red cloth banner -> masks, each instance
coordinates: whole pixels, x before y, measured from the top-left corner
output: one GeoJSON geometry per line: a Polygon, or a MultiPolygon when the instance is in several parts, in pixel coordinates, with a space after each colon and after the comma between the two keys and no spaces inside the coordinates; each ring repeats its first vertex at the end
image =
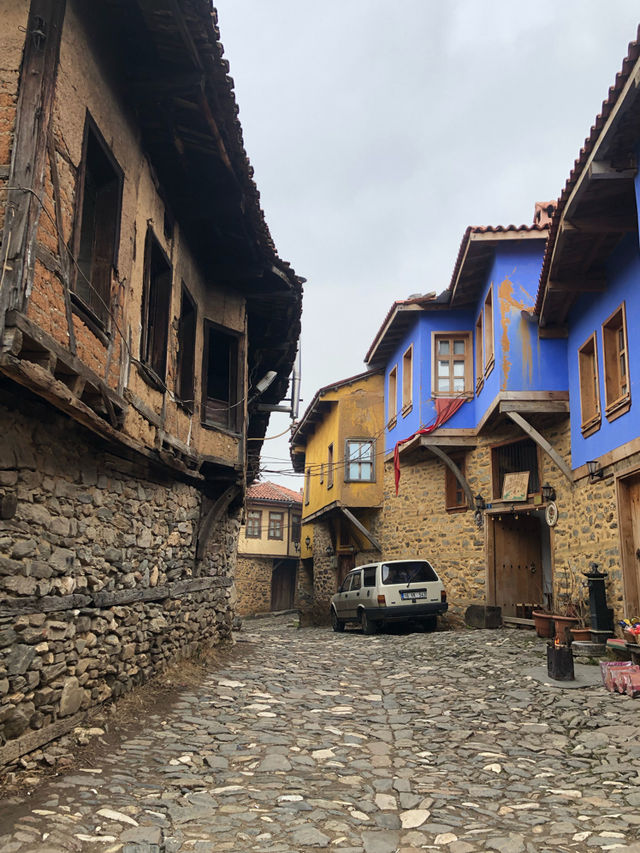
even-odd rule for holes
{"type": "Polygon", "coordinates": [[[458,397],[454,398],[435,398],[436,417],[433,423],[420,429],[410,436],[397,442],[394,448],[394,460],[395,492],[397,497],[399,491],[400,469],[399,451],[401,446],[410,441],[417,436],[429,434],[441,426],[456,413],[466,399],[465,397],[458,397]]]}

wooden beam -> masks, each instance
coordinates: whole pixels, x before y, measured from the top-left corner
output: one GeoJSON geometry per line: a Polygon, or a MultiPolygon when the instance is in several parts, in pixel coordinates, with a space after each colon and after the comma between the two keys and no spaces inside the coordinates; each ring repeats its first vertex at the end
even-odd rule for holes
{"type": "Polygon", "coordinates": [[[500,413],[518,412],[522,413],[551,414],[557,413],[568,414],[570,410],[569,401],[552,401],[505,401],[500,403],[499,408],[500,413]]]}
{"type": "Polygon", "coordinates": [[[638,225],[637,220],[632,220],[627,216],[622,216],[618,214],[612,215],[602,215],[598,217],[574,217],[570,220],[566,218],[561,225],[562,230],[571,233],[582,233],[586,234],[599,233],[616,233],[623,234],[637,229],[638,225]]]}
{"type": "Polygon", "coordinates": [[[573,474],[571,469],[560,455],[544,437],[520,414],[516,412],[506,412],[507,416],[513,421],[542,448],[562,472],[572,485],[574,483],[573,474]]]}
{"type": "Polygon", "coordinates": [[[548,281],[548,292],[563,292],[571,294],[575,294],[593,292],[604,292],[607,287],[607,280],[603,277],[579,277],[579,278],[563,280],[554,279],[548,281]]]}
{"type": "Polygon", "coordinates": [[[86,718],[86,712],[82,711],[71,716],[62,718],[51,724],[40,729],[31,731],[27,734],[10,741],[0,748],[0,766],[9,764],[22,756],[67,733],[79,725],[86,718]]]}
{"type": "Polygon", "coordinates": [[[374,547],[377,551],[382,552],[382,548],[379,542],[355,516],[347,507],[341,506],[340,508],[343,514],[356,528],[374,547]]]}
{"type": "Polygon", "coordinates": [[[232,502],[241,493],[241,487],[234,483],[227,488],[213,503],[207,513],[202,519],[198,530],[197,537],[196,558],[201,560],[204,556],[205,550],[216,523],[232,502]]]}
{"type": "Polygon", "coordinates": [[[637,169],[633,168],[617,169],[605,162],[593,160],[588,169],[588,178],[595,181],[606,180],[625,180],[633,182],[637,174],[637,169]]]}
{"type": "Polygon", "coordinates": [[[554,326],[539,326],[538,334],[540,339],[564,339],[568,338],[568,326],[565,324],[554,326]]]}
{"type": "Polygon", "coordinates": [[[0,294],[0,338],[4,329],[5,312],[10,308],[23,307],[30,289],[30,280],[33,274],[34,248],[41,208],[40,197],[45,185],[46,143],[53,105],[66,0],[31,0],[23,53],[17,105],[12,159],[8,181],[10,187],[5,204],[6,212],[0,256],[4,260],[1,274],[3,285],[0,294]]]}
{"type": "Polygon", "coordinates": [[[446,436],[440,436],[439,434],[419,436],[420,442],[420,446],[430,448],[434,446],[449,447],[458,447],[475,448],[477,445],[477,439],[475,435],[446,436]]]}
{"type": "Polygon", "coordinates": [[[452,459],[440,448],[434,445],[432,445],[427,448],[442,461],[453,473],[465,493],[469,509],[473,509],[475,505],[474,497],[468,482],[460,469],[452,459]]]}

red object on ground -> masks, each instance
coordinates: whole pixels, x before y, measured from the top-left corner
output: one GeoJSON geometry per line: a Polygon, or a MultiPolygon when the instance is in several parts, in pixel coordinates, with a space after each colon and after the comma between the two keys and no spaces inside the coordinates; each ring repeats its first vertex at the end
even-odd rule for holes
{"type": "Polygon", "coordinates": [[[410,441],[417,436],[429,434],[446,422],[449,418],[453,416],[465,401],[467,397],[459,397],[455,398],[435,398],[436,417],[435,421],[431,424],[418,430],[410,436],[397,442],[394,448],[394,459],[395,493],[397,497],[399,491],[400,471],[399,450],[402,445],[410,441]]]}

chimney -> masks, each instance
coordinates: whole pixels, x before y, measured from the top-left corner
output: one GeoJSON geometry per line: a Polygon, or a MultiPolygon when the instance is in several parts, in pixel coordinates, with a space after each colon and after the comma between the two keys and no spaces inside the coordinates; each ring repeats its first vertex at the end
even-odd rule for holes
{"type": "Polygon", "coordinates": [[[534,225],[541,227],[549,227],[550,224],[557,205],[557,201],[544,202],[535,202],[534,225]]]}

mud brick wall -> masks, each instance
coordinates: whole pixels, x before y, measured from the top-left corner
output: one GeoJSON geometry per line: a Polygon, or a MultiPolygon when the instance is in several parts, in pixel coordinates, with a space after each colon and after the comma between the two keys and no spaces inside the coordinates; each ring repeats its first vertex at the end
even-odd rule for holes
{"type": "Polygon", "coordinates": [[[236,611],[241,615],[270,612],[271,607],[271,589],[273,565],[273,558],[259,557],[246,557],[238,556],[236,566],[235,581],[237,596],[237,602],[236,611]]]}
{"type": "Polygon", "coordinates": [[[3,517],[0,521],[0,764],[42,744],[71,727],[79,712],[119,695],[163,669],[172,660],[195,652],[199,646],[216,644],[230,636],[234,602],[233,578],[239,518],[224,516],[202,561],[195,561],[196,528],[200,515],[200,490],[114,456],[73,423],[34,400],[20,401],[0,389],[0,494],[3,517]]]}

